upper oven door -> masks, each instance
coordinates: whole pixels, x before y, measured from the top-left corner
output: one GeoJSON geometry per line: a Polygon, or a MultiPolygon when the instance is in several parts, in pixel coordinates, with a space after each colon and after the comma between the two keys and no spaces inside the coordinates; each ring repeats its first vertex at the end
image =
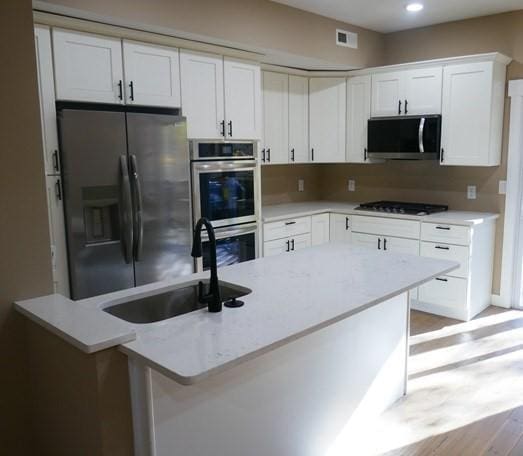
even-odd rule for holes
{"type": "Polygon", "coordinates": [[[230,142],[217,142],[201,140],[192,140],[190,143],[190,155],[192,160],[208,160],[231,159],[256,159],[256,141],[230,142]]]}
{"type": "MultiPolygon", "coordinates": [[[[218,267],[226,266],[239,263],[257,258],[258,254],[258,233],[256,224],[246,224],[238,227],[230,228],[220,228],[215,231],[216,240],[217,264],[218,267]]],[[[197,259],[196,264],[197,272],[210,269],[210,246],[207,234],[204,230],[202,234],[202,257],[197,259]]]]}
{"type": "Polygon", "coordinates": [[[219,227],[256,221],[256,205],[257,171],[255,161],[215,161],[211,162],[193,162],[193,208],[195,221],[202,217],[207,218],[215,228],[219,227]]]}

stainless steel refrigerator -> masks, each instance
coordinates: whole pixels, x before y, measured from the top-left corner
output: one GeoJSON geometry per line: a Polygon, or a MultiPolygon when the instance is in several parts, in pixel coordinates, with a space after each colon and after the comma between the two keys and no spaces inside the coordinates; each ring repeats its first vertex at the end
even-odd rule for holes
{"type": "Polygon", "coordinates": [[[72,299],[81,299],[109,292],[192,273],[195,265],[190,255],[191,227],[189,160],[185,118],[164,111],[140,110],[117,107],[59,105],[58,116],[62,165],[68,256],[72,299]]]}

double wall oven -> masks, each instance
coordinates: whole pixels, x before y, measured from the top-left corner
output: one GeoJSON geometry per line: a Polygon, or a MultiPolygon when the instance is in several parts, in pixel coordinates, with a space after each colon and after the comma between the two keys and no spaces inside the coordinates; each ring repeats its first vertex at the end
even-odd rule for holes
{"type": "MultiPolygon", "coordinates": [[[[228,142],[217,142],[201,140],[191,140],[190,145],[193,197],[193,217],[195,222],[201,217],[209,218],[215,230],[217,245],[217,257],[218,267],[255,259],[258,254],[258,210],[259,172],[256,163],[256,141],[228,142]]],[[[209,268],[209,248],[206,234],[202,233],[203,257],[198,260],[196,266],[198,272],[209,268]]]]}

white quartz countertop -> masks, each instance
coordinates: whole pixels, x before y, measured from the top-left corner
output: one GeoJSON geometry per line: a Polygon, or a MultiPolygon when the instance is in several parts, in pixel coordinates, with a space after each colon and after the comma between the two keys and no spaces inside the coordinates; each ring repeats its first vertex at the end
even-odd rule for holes
{"type": "Polygon", "coordinates": [[[397,255],[350,245],[332,243],[277,256],[259,259],[219,269],[219,280],[251,289],[252,293],[241,298],[246,304],[240,308],[224,308],[221,313],[210,313],[204,309],[159,322],[147,324],[130,324],[101,310],[108,306],[168,291],[208,277],[208,273],[195,274],[172,281],[160,282],[74,302],[57,294],[14,304],[17,310],[87,353],[119,345],[122,351],[182,384],[192,384],[214,373],[219,372],[357,313],[457,268],[459,263],[407,255],[397,255]]]}
{"type": "Polygon", "coordinates": [[[330,212],[381,217],[388,217],[402,219],[415,220],[434,223],[442,223],[471,226],[491,220],[492,221],[498,218],[499,214],[494,213],[451,210],[430,215],[423,216],[399,214],[392,214],[380,212],[356,210],[359,203],[323,201],[310,201],[312,202],[290,203],[262,206],[262,218],[263,222],[273,222],[298,217],[330,212]]]}

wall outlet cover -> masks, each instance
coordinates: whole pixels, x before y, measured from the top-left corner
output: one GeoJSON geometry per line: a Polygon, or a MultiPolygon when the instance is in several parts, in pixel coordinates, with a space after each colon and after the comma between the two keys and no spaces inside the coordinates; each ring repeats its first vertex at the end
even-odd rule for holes
{"type": "Polygon", "coordinates": [[[476,199],[477,195],[477,189],[475,185],[471,185],[467,186],[467,199],[474,200],[476,199]]]}
{"type": "Polygon", "coordinates": [[[507,181],[505,180],[500,180],[499,183],[499,187],[498,192],[500,195],[504,195],[506,194],[507,186],[507,181]]]}
{"type": "Polygon", "coordinates": [[[349,179],[348,182],[348,187],[347,187],[349,192],[353,192],[356,191],[356,183],[354,179],[349,179]]]}
{"type": "Polygon", "coordinates": [[[304,190],[304,179],[298,179],[298,190],[299,192],[303,192],[304,190]]]}

